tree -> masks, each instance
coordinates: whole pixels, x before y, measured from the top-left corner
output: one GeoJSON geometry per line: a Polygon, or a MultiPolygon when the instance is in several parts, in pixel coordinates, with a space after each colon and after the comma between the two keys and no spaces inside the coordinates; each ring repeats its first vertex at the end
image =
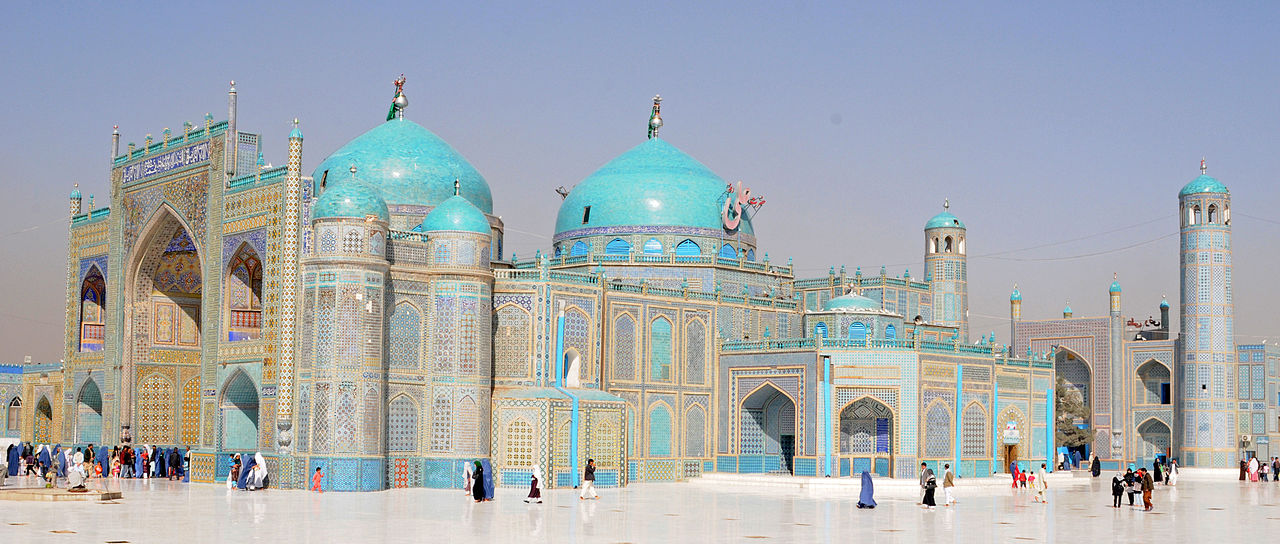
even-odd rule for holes
{"type": "Polygon", "coordinates": [[[1056,399],[1055,404],[1056,419],[1055,424],[1055,440],[1060,447],[1076,447],[1085,445],[1092,439],[1091,434],[1088,430],[1078,428],[1075,423],[1077,419],[1088,421],[1091,411],[1085,403],[1080,392],[1073,387],[1068,386],[1063,378],[1058,377],[1055,392],[1056,399]]]}

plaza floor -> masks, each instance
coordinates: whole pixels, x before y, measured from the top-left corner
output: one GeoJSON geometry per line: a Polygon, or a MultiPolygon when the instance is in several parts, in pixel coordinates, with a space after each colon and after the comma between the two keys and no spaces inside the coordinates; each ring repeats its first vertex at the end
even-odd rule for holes
{"type": "MultiPolygon", "coordinates": [[[[124,493],[123,500],[81,503],[0,501],[0,542],[149,543],[228,542],[601,542],[670,543],[699,542],[1062,542],[1085,543],[1136,542],[1239,542],[1280,531],[1280,483],[1239,483],[1228,470],[1198,473],[1188,468],[1175,488],[1160,486],[1154,494],[1155,510],[1144,514],[1140,508],[1111,508],[1109,473],[1084,485],[1051,487],[1047,506],[1033,502],[1030,493],[988,486],[960,494],[956,506],[923,510],[910,499],[879,498],[879,509],[857,510],[855,497],[819,497],[806,494],[701,484],[634,484],[626,488],[601,490],[601,500],[580,501],[572,490],[548,490],[543,505],[524,504],[520,490],[500,489],[494,502],[475,504],[460,491],[413,489],[371,493],[313,493],[279,490],[252,492],[228,491],[222,486],[154,481],[96,482],[124,493]]],[[[35,485],[34,479],[10,478],[5,488],[35,485]]]]}

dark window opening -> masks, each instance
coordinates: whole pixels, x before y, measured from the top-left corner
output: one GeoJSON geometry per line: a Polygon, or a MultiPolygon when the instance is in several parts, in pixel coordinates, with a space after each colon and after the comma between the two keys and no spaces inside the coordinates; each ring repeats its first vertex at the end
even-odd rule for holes
{"type": "Polygon", "coordinates": [[[591,206],[585,206],[583,209],[583,216],[582,223],[587,224],[589,220],[590,214],[591,206]]]}
{"type": "Polygon", "coordinates": [[[322,174],[322,177],[320,181],[320,187],[322,190],[326,188],[327,180],[327,175],[329,172],[329,170],[325,170],[322,174]]]}
{"type": "Polygon", "coordinates": [[[1171,404],[1171,392],[1170,383],[1160,383],[1160,399],[1161,404],[1166,405],[1171,404]]]}

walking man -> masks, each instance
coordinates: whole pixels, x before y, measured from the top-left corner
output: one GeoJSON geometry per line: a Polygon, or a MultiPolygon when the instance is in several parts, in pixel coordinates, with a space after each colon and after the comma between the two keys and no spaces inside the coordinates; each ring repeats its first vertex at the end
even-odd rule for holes
{"type": "Polygon", "coordinates": [[[594,459],[588,459],[586,468],[584,470],[584,480],[580,496],[580,500],[595,499],[599,498],[594,489],[595,471],[594,459]]]}
{"type": "Polygon", "coordinates": [[[950,507],[955,501],[953,494],[954,480],[954,475],[949,464],[944,464],[944,470],[945,468],[943,485],[944,491],[944,505],[950,507]]]}
{"type": "Polygon", "coordinates": [[[1149,474],[1144,467],[1140,469],[1141,481],[1141,488],[1143,496],[1144,511],[1151,511],[1153,507],[1152,502],[1152,493],[1154,489],[1154,481],[1150,473],[1149,474]]]}

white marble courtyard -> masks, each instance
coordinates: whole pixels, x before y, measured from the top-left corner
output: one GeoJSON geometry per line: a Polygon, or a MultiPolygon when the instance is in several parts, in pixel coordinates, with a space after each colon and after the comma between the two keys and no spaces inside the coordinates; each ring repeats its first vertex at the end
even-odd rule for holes
{"type": "MultiPolygon", "coordinates": [[[[580,501],[572,490],[546,491],[544,505],[526,505],[519,490],[499,489],[496,501],[475,505],[459,491],[413,489],[371,493],[312,493],[278,490],[247,493],[212,485],[133,481],[96,482],[124,492],[123,500],[108,502],[34,502],[0,501],[0,542],[133,543],[238,542],[601,542],[670,543],[699,542],[1066,542],[1095,544],[1115,542],[1224,542],[1267,541],[1280,532],[1280,482],[1239,483],[1230,471],[1184,471],[1177,487],[1159,487],[1154,495],[1155,511],[1146,514],[1139,508],[1110,508],[1109,473],[1085,485],[1051,486],[1048,506],[1032,502],[1030,493],[994,486],[963,488],[956,506],[924,511],[900,493],[885,492],[876,510],[857,510],[855,496],[821,497],[775,489],[756,491],[747,487],[700,484],[635,484],[624,489],[603,489],[599,501],[580,501]]],[[[6,488],[34,485],[34,479],[9,478],[6,488]]]]}

